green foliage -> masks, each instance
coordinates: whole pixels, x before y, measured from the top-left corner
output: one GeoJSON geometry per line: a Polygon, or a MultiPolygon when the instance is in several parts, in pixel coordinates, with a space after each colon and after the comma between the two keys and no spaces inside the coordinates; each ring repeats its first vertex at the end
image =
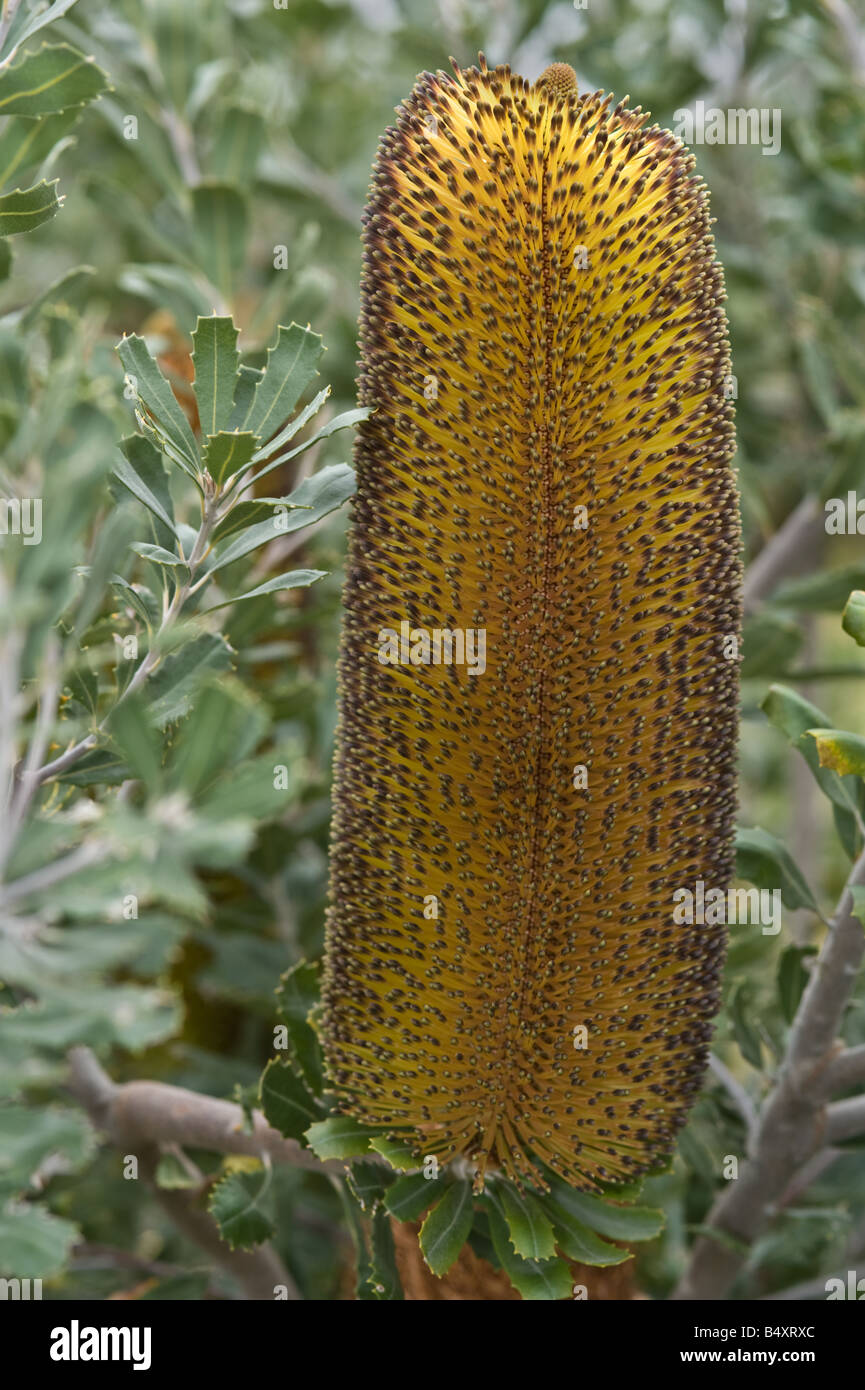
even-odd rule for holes
{"type": "MultiPolygon", "coordinates": [[[[56,1296],[107,1297],[140,1279],[119,1260],[96,1272],[75,1256],[78,1241],[127,1253],[145,1245],[182,1274],[159,1276],[142,1298],[234,1296],[237,1288],[179,1236],[141,1184],[127,1181],[64,1092],[68,1048],[90,1044],[120,1080],[146,1076],[260,1106],[276,1130],[349,1170],[345,1181],[287,1167],[218,1169],[215,1156],[159,1154],[156,1182],[209,1208],[235,1249],[271,1239],[307,1298],[347,1297],[342,1232],[356,1241],[358,1299],[400,1299],[390,1219],[425,1220],[427,1254],[442,1271],[462,1240],[505,1271],[525,1299],[571,1298],[570,1260],[601,1267],[632,1260],[649,1295],[668,1295],[725,1182],[723,1158],[747,1154],[746,1122],[722,1082],[710,1074],[669,1169],[638,1186],[600,1194],[520,1191],[491,1177],[485,1194],[470,1194],[460,1165],[424,1177],[424,1158],[399,1135],[375,1133],[329,1113],[316,1021],[325,888],[343,508],[354,490],[345,431],[364,415],[353,407],[360,216],[377,139],[419,71],[473,61],[478,48],[532,76],[553,57],[575,63],[581,88],[631,93],[663,126],[706,93],[706,55],[711,53],[717,105],[783,108],[783,146],[773,159],[746,145],[699,146],[696,166],[710,185],[732,330],[746,558],[749,562],[806,493],[823,502],[865,488],[865,357],[859,329],[865,294],[860,152],[865,100],[834,6],[724,7],[620,3],[579,9],[542,0],[457,7],[447,16],[399,3],[373,25],[362,6],[23,0],[0,16],[0,481],[5,499],[41,501],[41,540],[0,536],[0,706],[4,784],[12,788],[0,830],[0,1277],[49,1278],[56,1296]]],[[[785,919],[779,939],[734,926],[714,1049],[756,1106],[769,1089],[845,876],[865,841],[861,703],[864,574],[859,535],[827,535],[748,616],[743,654],[742,803],[736,862],[743,881],[783,892],[785,919]]],[[[838,1160],[752,1247],[736,1296],[758,1297],[844,1263],[846,1231],[865,1204],[865,1178],[854,1154],[838,1160]]],[[[846,1043],[865,1043],[861,979],[841,1025],[846,1043]]]]}
{"type": "Polygon", "coordinates": [[[222,1237],[232,1249],[250,1249],[270,1237],[274,1231],[273,1223],[261,1208],[270,1184],[270,1170],[260,1167],[252,1171],[230,1171],[214,1185],[208,1208],[217,1223],[222,1237]]]}

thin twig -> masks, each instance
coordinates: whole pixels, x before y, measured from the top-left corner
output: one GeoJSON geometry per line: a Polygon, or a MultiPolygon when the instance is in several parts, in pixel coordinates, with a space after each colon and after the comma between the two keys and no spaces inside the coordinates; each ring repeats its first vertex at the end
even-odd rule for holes
{"type": "Polygon", "coordinates": [[[88,1047],[75,1047],[69,1054],[71,1092],[95,1122],[117,1144],[144,1140],[164,1144],[175,1144],[222,1153],[241,1154],[270,1159],[315,1172],[330,1172],[344,1177],[346,1165],[336,1160],[321,1162],[314,1154],[272,1128],[258,1110],[253,1112],[254,1125],[251,1134],[245,1127],[244,1112],[239,1105],[168,1084],[148,1081],[132,1081],[118,1086],[112,1082],[88,1047]]]}
{"type": "Polygon", "coordinates": [[[750,1151],[751,1141],[757,1125],[757,1109],[750,1095],[720,1059],[712,1052],[709,1059],[710,1069],[721,1082],[736,1105],[746,1125],[748,1151],[750,1151]]]}
{"type": "Polygon", "coordinates": [[[322,1164],[292,1141],[283,1138],[256,1112],[253,1134],[243,1131],[244,1115],[240,1106],[160,1083],[134,1082],[115,1085],[89,1048],[76,1046],[69,1053],[69,1089],[95,1124],[123,1154],[134,1148],[142,1173],[155,1197],[179,1230],[237,1282],[247,1299],[274,1299],[276,1286],[284,1286],[290,1301],[301,1298],[296,1285],[277,1253],[267,1244],[250,1251],[232,1250],[222,1239],[213,1219],[196,1205],[196,1194],[181,1190],[160,1188],[156,1180],[159,1152],[167,1145],[187,1145],[219,1152],[252,1154],[263,1159],[268,1157],[321,1171],[333,1170],[334,1164],[322,1164]]]}
{"type": "Polygon", "coordinates": [[[174,626],[192,589],[194,577],[210,545],[212,534],[220,516],[217,498],[211,498],[205,504],[199,529],[191,552],[186,562],[188,577],[184,583],[178,583],[151,646],[110,713],[101,723],[99,728],[52,761],[30,773],[30,780],[34,788],[65,771],[98,742],[98,736],[103,732],[113,710],[138,691],[158,665],[161,658],[161,641],[174,626]]]}
{"type": "Polygon", "coordinates": [[[827,1068],[825,1079],[826,1093],[831,1094],[865,1082],[865,1044],[843,1050],[833,1059],[827,1068]]]}
{"type": "Polygon", "coordinates": [[[828,1107],[825,1118],[826,1136],[828,1143],[837,1143],[857,1137],[865,1133],[865,1094],[836,1102],[828,1107]]]}
{"type": "Polygon", "coordinates": [[[747,569],[743,587],[744,612],[749,613],[787,576],[800,571],[803,557],[824,533],[825,519],[819,500],[814,494],[807,494],[762,549],[747,569]]]}

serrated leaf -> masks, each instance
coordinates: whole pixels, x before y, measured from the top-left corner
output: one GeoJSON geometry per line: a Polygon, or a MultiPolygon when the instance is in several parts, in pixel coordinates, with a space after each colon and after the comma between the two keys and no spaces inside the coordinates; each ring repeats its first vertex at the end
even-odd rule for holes
{"type": "Polygon", "coordinates": [[[424,1220],[419,1233],[419,1244],[426,1263],[437,1277],[442,1277],[454,1263],[467,1240],[473,1219],[473,1198],[470,1182],[461,1179],[448,1185],[445,1194],[424,1220]]]}
{"type": "Polygon", "coordinates": [[[0,1276],[21,1279],[48,1278],[59,1273],[67,1261],[71,1247],[80,1237],[78,1228],[70,1222],[54,1216],[42,1207],[23,1203],[8,1203],[0,1212],[0,1276]]]}
{"type": "Polygon", "coordinates": [[[194,390],[198,407],[202,433],[205,437],[218,436],[225,430],[233,408],[240,357],[237,346],[238,331],[230,317],[200,317],[192,337],[194,346],[192,356],[195,368],[194,390]]]}
{"type": "Polygon", "coordinates": [[[497,1209],[491,1204],[486,1208],[493,1245],[502,1268],[523,1299],[530,1301],[556,1301],[568,1297],[572,1291],[571,1273],[564,1261],[556,1258],[548,1261],[530,1261],[519,1256],[512,1249],[505,1220],[497,1209]]]}
{"type": "Polygon", "coordinates": [[[818,906],[806,881],[787,850],[775,837],[759,827],[747,828],[739,827],[735,839],[737,876],[765,890],[781,890],[783,904],[791,911],[804,906],[820,915],[818,906]]]}
{"type": "Polygon", "coordinates": [[[186,564],[180,557],[163,547],[145,542],[133,542],[130,547],[140,557],[164,567],[174,568],[181,567],[188,572],[186,564]]]}
{"type": "Polygon", "coordinates": [[[404,1295],[396,1263],[393,1235],[389,1218],[383,1210],[379,1209],[373,1213],[371,1225],[371,1267],[367,1283],[376,1299],[384,1301],[404,1301],[404,1295]]]}
{"type": "Polygon", "coordinates": [[[232,411],[226,423],[226,428],[230,430],[241,429],[246,422],[258,383],[263,379],[263,370],[246,365],[241,365],[238,372],[234,394],[232,411]]]}
{"type": "Polygon", "coordinates": [[[191,476],[198,477],[198,451],[189,423],[170,386],[142,338],[134,334],[123,338],[116,350],[150,424],[165,444],[173,447],[169,452],[191,476]]]}
{"type": "Polygon", "coordinates": [[[600,1267],[610,1267],[620,1264],[633,1257],[628,1250],[605,1241],[569,1211],[550,1199],[543,1199],[543,1206],[554,1225],[556,1243],[564,1255],[579,1263],[600,1267]]]}
{"type": "Polygon", "coordinates": [[[23,6],[18,9],[0,46],[0,57],[18,47],[34,34],[56,19],[61,17],[75,4],[77,0],[55,0],[48,8],[34,14],[23,6]]]}
{"type": "Polygon", "coordinates": [[[203,614],[212,612],[231,604],[273,593],[303,587],[307,587],[326,576],[326,572],[314,570],[296,570],[267,581],[250,591],[226,599],[203,610],[203,614]]]}
{"type": "Polygon", "coordinates": [[[369,1151],[370,1131],[356,1121],[347,1116],[332,1116],[309,1126],[306,1132],[306,1136],[309,1146],[318,1157],[323,1160],[334,1158],[340,1159],[353,1157],[369,1151]]]}
{"type": "Polygon", "coordinates": [[[552,1227],[537,1199],[530,1193],[519,1194],[510,1184],[502,1184],[497,1190],[503,1214],[507,1224],[511,1241],[517,1254],[529,1259],[535,1260],[552,1258],[555,1254],[555,1244],[552,1227]]]}
{"type": "Polygon", "coordinates": [[[269,1186],[269,1174],[265,1168],[254,1171],[231,1171],[217,1183],[211,1194],[208,1209],[219,1227],[221,1236],[232,1249],[250,1249],[274,1236],[274,1227],[258,1204],[269,1186]]]}
{"type": "Polygon", "coordinates": [[[779,997],[783,1016],[787,1023],[792,1023],[798,1009],[801,998],[811,977],[804,964],[805,958],[816,954],[816,948],[809,946],[804,947],[790,946],[783,951],[779,960],[777,976],[779,997]]]}
{"type": "Polygon", "coordinates": [[[851,775],[858,777],[865,777],[865,738],[854,733],[826,728],[813,728],[807,731],[815,742],[821,767],[827,768],[840,776],[851,775]]]}
{"type": "Polygon", "coordinates": [[[27,52],[3,71],[0,87],[0,117],[14,115],[35,117],[63,111],[71,107],[87,104],[108,89],[107,77],[92,60],[66,44],[46,45],[35,52],[27,52]]]}
{"type": "Polygon", "coordinates": [[[123,438],[119,447],[121,451],[113,470],[113,475],[124,488],[150,511],[158,524],[156,538],[165,548],[170,548],[173,538],[178,538],[167,474],[160,453],[152,442],[141,435],[133,435],[123,438]]]}
{"type": "Polygon", "coordinates": [[[95,1146],[94,1134],[85,1116],[77,1110],[44,1106],[6,1105],[0,1108],[0,1187],[11,1182],[22,1189],[30,1185],[32,1177],[46,1162],[53,1174],[75,1171],[88,1159],[95,1146]]]}
{"type": "Polygon", "coordinates": [[[551,1181],[551,1198],[559,1206],[596,1233],[616,1240],[631,1241],[642,1241],[654,1239],[665,1227],[664,1213],[660,1210],[637,1206],[616,1206],[609,1201],[591,1194],[574,1191],[558,1178],[551,1181]]]}
{"type": "Polygon", "coordinates": [[[60,201],[57,195],[57,180],[49,182],[45,181],[23,190],[18,189],[0,197],[0,236],[7,237],[32,230],[53,217],[60,206],[60,201]]]}
{"type": "Polygon", "coordinates": [[[204,633],[187,642],[178,650],[170,653],[165,657],[144,688],[149,696],[149,716],[160,728],[179,719],[189,712],[193,698],[202,683],[215,673],[229,670],[231,666],[231,650],[223,638],[216,634],[204,633]]]}
{"type": "Polygon", "coordinates": [[[410,1145],[404,1142],[378,1136],[370,1141],[370,1148],[385,1158],[392,1168],[404,1172],[419,1168],[422,1164],[422,1158],[415,1153],[410,1145]]]}
{"type": "Polygon", "coordinates": [[[352,1163],[346,1179],[349,1187],[364,1212],[372,1211],[385,1198],[387,1188],[395,1182],[394,1174],[383,1165],[377,1162],[361,1159],[352,1163]]]}
{"type": "Polygon", "coordinates": [[[446,1180],[442,1177],[428,1179],[421,1173],[412,1173],[400,1178],[389,1188],[385,1198],[385,1205],[390,1213],[400,1221],[415,1221],[445,1192],[446,1180]]]}
{"type": "Polygon", "coordinates": [[[257,441],[257,436],[250,433],[224,433],[208,436],[204,454],[204,463],[216,483],[220,485],[243,468],[249,462],[257,441]]]}
{"type": "Polygon", "coordinates": [[[286,1026],[295,1059],[308,1083],[316,1094],[321,1090],[323,1072],[322,1054],[318,1038],[308,1019],[310,1011],[319,1000],[319,968],[317,964],[302,960],[283,975],[277,990],[277,1011],[279,1019],[286,1026]]]}
{"type": "Polygon", "coordinates": [[[282,454],[249,478],[250,482],[257,482],[273,470],[299,455],[339,430],[350,427],[367,417],[371,412],[371,408],[357,408],[335,417],[318,431],[289,452],[282,454]]]}
{"type": "Polygon", "coordinates": [[[325,386],[308,405],[289,421],[279,433],[257,450],[252,461],[256,463],[269,459],[273,461],[258,476],[262,476],[272,468],[280,465],[294,455],[292,453],[276,458],[272,457],[282,449],[285,443],[289,442],[320,409],[331,393],[331,386],[325,386]]]}
{"type": "Polygon", "coordinates": [[[268,350],[264,376],[258,383],[243,427],[266,440],[278,430],[291,414],[303,392],[317,374],[316,367],[323,350],[321,337],[293,323],[290,327],[279,326],[276,346],[268,350]]]}
{"type": "Polygon", "coordinates": [[[286,1137],[305,1143],[305,1135],[311,1123],[317,1119],[321,1111],[304,1084],[287,1063],[279,1059],[272,1059],[265,1069],[261,1079],[260,1092],[262,1110],[269,1123],[286,1137]]]}

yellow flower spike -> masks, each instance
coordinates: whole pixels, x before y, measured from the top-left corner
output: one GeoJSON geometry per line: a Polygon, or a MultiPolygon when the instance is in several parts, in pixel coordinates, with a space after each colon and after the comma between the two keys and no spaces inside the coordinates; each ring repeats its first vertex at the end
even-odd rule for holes
{"type": "Polygon", "coordinates": [[[724,928],[673,923],[674,889],[700,881],[722,888],[732,873],[740,590],[739,533],[722,275],[714,256],[706,191],[682,142],[600,92],[578,95],[573,70],[556,63],[534,85],[481,59],[479,69],[422,75],[381,144],[365,219],[360,396],[375,411],[357,432],[357,483],[345,592],[323,1026],[330,1080],[340,1111],[409,1138],[423,1155],[469,1158],[477,1169],[543,1184],[540,1162],[584,1190],[642,1174],[667,1155],[701,1082],[717,1001],[724,928]],[[443,629],[486,651],[473,670],[457,638],[433,640],[443,629]]]}

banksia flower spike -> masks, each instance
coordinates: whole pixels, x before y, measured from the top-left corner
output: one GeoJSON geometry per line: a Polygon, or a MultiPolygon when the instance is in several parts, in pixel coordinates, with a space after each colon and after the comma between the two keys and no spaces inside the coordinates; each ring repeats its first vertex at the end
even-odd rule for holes
{"type": "Polygon", "coordinates": [[[674,890],[700,880],[724,887],[732,872],[740,564],[723,286],[712,243],[706,192],[681,141],[602,93],[578,95],[573,70],[556,63],[534,84],[482,61],[479,69],[422,75],[381,144],[364,225],[361,402],[375,409],[357,435],[357,485],[345,597],[323,1025],[331,1085],[340,1111],[411,1141],[418,1153],[472,1161],[479,1186],[492,1171],[544,1187],[544,1168],[587,1192],[641,1175],[667,1156],[700,1084],[716,1005],[725,929],[673,922],[674,890]]]}

